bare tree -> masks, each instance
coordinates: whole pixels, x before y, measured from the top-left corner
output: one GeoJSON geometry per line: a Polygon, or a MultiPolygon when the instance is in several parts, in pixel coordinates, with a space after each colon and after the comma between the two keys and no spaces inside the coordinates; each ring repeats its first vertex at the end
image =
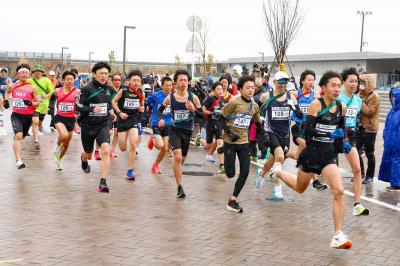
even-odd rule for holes
{"type": "Polygon", "coordinates": [[[267,35],[272,45],[275,55],[275,59],[279,65],[283,64],[286,55],[286,51],[298,32],[303,21],[304,16],[300,8],[300,0],[263,0],[263,15],[267,35]]]}
{"type": "Polygon", "coordinates": [[[199,35],[201,59],[201,63],[200,72],[204,77],[207,73],[207,56],[208,48],[210,41],[209,30],[208,25],[206,20],[201,30],[198,34],[199,35]]]}

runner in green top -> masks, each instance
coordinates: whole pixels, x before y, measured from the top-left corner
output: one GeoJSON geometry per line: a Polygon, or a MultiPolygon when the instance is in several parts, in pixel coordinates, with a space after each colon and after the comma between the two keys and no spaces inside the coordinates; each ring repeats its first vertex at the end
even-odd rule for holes
{"type": "Polygon", "coordinates": [[[44,73],[44,69],[42,65],[37,64],[33,66],[32,73],[32,77],[27,81],[35,87],[38,92],[38,95],[40,102],[39,106],[36,109],[32,118],[32,130],[35,141],[34,142],[34,146],[36,150],[40,150],[40,146],[39,142],[38,137],[39,128],[41,128],[45,116],[48,110],[49,105],[49,101],[54,91],[54,89],[51,80],[46,77],[41,77],[44,73]]]}

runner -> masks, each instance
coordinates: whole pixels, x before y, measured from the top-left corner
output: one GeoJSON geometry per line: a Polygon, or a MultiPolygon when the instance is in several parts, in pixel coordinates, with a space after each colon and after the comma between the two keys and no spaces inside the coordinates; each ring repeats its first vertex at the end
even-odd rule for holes
{"type": "Polygon", "coordinates": [[[82,170],[86,173],[90,173],[90,167],[88,163],[88,159],[91,159],[95,141],[100,146],[102,154],[101,169],[101,177],[98,191],[108,193],[109,189],[106,182],[108,175],[110,163],[110,154],[109,121],[109,115],[114,114],[111,105],[111,92],[112,88],[106,86],[109,72],[111,71],[111,67],[105,62],[98,62],[93,66],[92,71],[94,78],[89,84],[82,88],[78,106],[80,110],[80,115],[81,137],[83,149],[84,150],[81,154],[82,165],[81,163],[82,170]]]}
{"type": "Polygon", "coordinates": [[[39,97],[40,104],[36,109],[33,115],[32,122],[33,120],[32,127],[32,131],[34,138],[34,146],[36,150],[40,150],[40,145],[38,136],[39,134],[39,129],[43,129],[42,128],[43,121],[48,110],[49,104],[50,99],[54,91],[53,85],[50,80],[46,77],[42,77],[44,70],[42,65],[36,63],[32,70],[32,77],[27,81],[35,87],[38,93],[39,97]]]}
{"type": "Polygon", "coordinates": [[[159,150],[157,157],[151,168],[151,172],[157,174],[161,174],[159,165],[166,153],[169,148],[169,142],[168,138],[172,117],[171,119],[170,104],[166,107],[162,114],[162,118],[164,121],[164,126],[159,128],[158,124],[159,120],[158,114],[158,109],[162,104],[166,97],[171,94],[172,84],[172,79],[168,77],[164,77],[161,81],[162,89],[150,95],[146,100],[147,104],[151,107],[152,116],[151,114],[151,125],[153,130],[153,134],[149,137],[148,146],[150,150],[154,147],[159,150]]]}
{"type": "Polygon", "coordinates": [[[316,99],[311,103],[307,115],[305,129],[306,147],[299,157],[297,177],[282,170],[280,165],[275,166],[270,176],[273,180],[280,178],[285,184],[297,192],[303,193],[309,185],[310,181],[314,174],[322,174],[323,178],[328,183],[333,195],[333,216],[335,233],[330,244],[331,248],[347,249],[352,247],[352,243],[342,231],[345,207],[344,200],[344,190],[337,162],[337,154],[338,150],[335,146],[342,148],[347,144],[343,141],[344,135],[346,106],[339,101],[335,101],[339,96],[342,83],[341,75],[339,73],[328,71],[320,79],[319,85],[324,91],[322,98],[316,99]]]}
{"type": "Polygon", "coordinates": [[[225,75],[224,75],[220,77],[219,81],[222,85],[223,89],[223,92],[224,102],[227,103],[232,99],[233,95],[228,91],[230,83],[229,82],[229,78],[225,75]]]}
{"type": "Polygon", "coordinates": [[[118,118],[117,120],[118,140],[119,147],[121,151],[126,151],[128,138],[129,138],[129,144],[128,167],[126,177],[128,180],[135,181],[134,165],[135,167],[137,144],[138,146],[139,124],[138,120],[144,111],[144,95],[141,89],[142,73],[138,70],[133,70],[128,74],[129,86],[120,89],[116,95],[112,100],[112,104],[118,118]]]}
{"type": "MultiPolygon", "coordinates": [[[[279,71],[274,75],[274,87],[273,91],[266,92],[259,98],[262,103],[261,110],[265,118],[264,127],[269,136],[270,143],[270,155],[264,165],[263,169],[260,174],[260,176],[264,176],[272,167],[279,167],[284,163],[290,144],[290,113],[293,109],[298,117],[302,118],[303,114],[300,110],[295,96],[286,91],[286,87],[289,81],[289,77],[285,72],[279,71]]],[[[282,188],[278,180],[272,191],[272,199],[277,200],[283,200],[282,188]]]]}
{"type": "Polygon", "coordinates": [[[71,71],[65,71],[62,76],[64,82],[64,86],[55,90],[54,94],[57,98],[56,107],[57,113],[53,119],[53,123],[58,133],[58,138],[55,144],[53,151],[54,159],[56,163],[56,170],[63,170],[63,167],[61,161],[67,150],[73,134],[73,130],[75,125],[76,119],[76,101],[79,97],[79,92],[77,88],[73,87],[75,78],[75,73],[71,71]]]}
{"type": "MultiPolygon", "coordinates": [[[[174,73],[175,92],[167,96],[158,110],[158,117],[162,117],[164,111],[170,104],[172,118],[171,127],[169,133],[169,140],[171,148],[173,152],[174,159],[173,166],[174,175],[176,180],[177,188],[177,198],[185,198],[186,195],[182,186],[182,165],[185,160],[189,149],[190,141],[194,126],[194,113],[202,117],[201,105],[197,96],[189,92],[188,91],[188,85],[191,78],[189,74],[186,70],[180,69],[174,73]]],[[[165,121],[161,118],[158,124],[159,128],[165,127],[165,121]]]]}
{"type": "Polygon", "coordinates": [[[16,165],[18,169],[26,168],[21,156],[22,142],[27,134],[32,123],[32,116],[36,107],[39,106],[38,92],[35,87],[28,83],[30,72],[30,67],[26,64],[21,64],[15,69],[18,74],[18,79],[15,84],[10,84],[6,92],[6,99],[4,103],[5,107],[9,107],[9,101],[12,96],[12,106],[11,122],[15,135],[13,143],[13,147],[16,160],[16,165]]]}
{"type": "Polygon", "coordinates": [[[0,100],[4,100],[5,95],[6,91],[8,88],[11,83],[12,85],[12,80],[7,76],[8,72],[9,71],[5,68],[2,68],[0,72],[0,100]]]}
{"type": "MultiPolygon", "coordinates": [[[[118,139],[117,122],[116,120],[112,120],[111,119],[110,124],[111,135],[113,135],[111,146],[110,156],[115,158],[118,157],[118,156],[115,151],[116,146],[118,143],[118,139]]],[[[113,94],[117,94],[118,92],[121,88],[122,77],[121,74],[117,73],[114,73],[111,78],[112,84],[111,86],[114,90],[113,94]]]]}
{"type": "MultiPolygon", "coordinates": [[[[291,120],[295,122],[291,129],[293,141],[298,146],[296,151],[289,151],[286,156],[295,160],[298,160],[300,154],[305,148],[306,144],[304,138],[304,128],[306,119],[306,115],[308,111],[310,105],[313,100],[320,98],[320,94],[314,90],[315,72],[311,70],[305,70],[300,77],[300,88],[295,95],[299,105],[299,107],[303,114],[303,118],[301,119],[294,113],[292,113],[291,120]]],[[[327,189],[327,185],[322,183],[316,176],[314,176],[312,185],[315,190],[323,190],[327,189]]]]}
{"type": "MultiPolygon", "coordinates": [[[[222,132],[219,126],[218,121],[221,114],[221,110],[224,104],[223,97],[223,88],[221,82],[215,82],[211,88],[211,92],[208,97],[204,100],[202,109],[207,122],[206,127],[206,149],[208,153],[206,158],[210,161],[214,161],[212,155],[216,149],[216,147],[223,147],[222,132]],[[215,143],[213,143],[215,137],[215,143]]],[[[223,174],[225,173],[224,164],[224,157],[223,153],[218,155],[219,159],[219,168],[218,173],[223,174]]]]}
{"type": "Polygon", "coordinates": [[[233,178],[236,172],[235,167],[236,156],[238,157],[240,166],[240,173],[235,184],[234,190],[232,195],[229,199],[226,208],[231,211],[236,212],[243,212],[243,208],[237,203],[237,198],[244,186],[249,173],[250,163],[250,154],[248,130],[250,122],[253,118],[256,123],[258,136],[266,143],[268,140],[268,136],[264,131],[260,122],[260,118],[259,107],[252,98],[255,88],[254,77],[250,76],[244,76],[239,79],[238,86],[241,96],[235,97],[227,104],[222,109],[222,114],[220,117],[220,124],[224,131],[223,137],[224,141],[225,174],[229,178],[233,178]]]}
{"type": "Polygon", "coordinates": [[[362,186],[362,180],[359,156],[356,146],[358,134],[356,132],[360,124],[359,118],[362,105],[362,101],[360,97],[355,94],[358,88],[359,74],[355,68],[347,68],[341,73],[344,84],[342,92],[340,93],[339,100],[346,105],[347,110],[346,113],[346,131],[351,147],[345,154],[345,156],[352,169],[354,176],[353,183],[354,201],[354,205],[352,213],[354,216],[367,215],[369,214],[369,210],[361,205],[360,201],[362,186]]]}

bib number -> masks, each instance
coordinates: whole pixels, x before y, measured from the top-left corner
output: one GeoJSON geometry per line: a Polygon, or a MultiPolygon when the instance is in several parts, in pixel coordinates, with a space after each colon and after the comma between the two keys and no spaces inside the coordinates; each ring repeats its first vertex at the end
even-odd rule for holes
{"type": "Polygon", "coordinates": [[[356,117],[358,112],[356,111],[358,111],[356,106],[349,106],[346,111],[346,117],[350,118],[354,118],[356,117]]]}
{"type": "Polygon", "coordinates": [[[74,104],[72,103],[60,103],[58,107],[59,107],[58,110],[60,112],[73,112],[74,108],[74,104]]]}
{"type": "Polygon", "coordinates": [[[233,125],[234,126],[238,128],[243,128],[241,129],[247,128],[251,125],[250,124],[252,117],[248,115],[241,115],[241,116],[235,119],[233,125]]]}
{"type": "Polygon", "coordinates": [[[273,107],[272,110],[272,120],[288,120],[290,115],[290,109],[286,107],[273,107]]]}
{"type": "Polygon", "coordinates": [[[179,123],[179,120],[185,120],[189,119],[190,111],[188,110],[176,110],[174,113],[174,120],[177,120],[179,123]]]}
{"type": "Polygon", "coordinates": [[[304,113],[302,114],[307,114],[309,109],[309,105],[305,105],[301,104],[299,106],[300,110],[304,113]]]}
{"type": "Polygon", "coordinates": [[[140,104],[139,101],[139,99],[137,99],[125,98],[124,104],[124,108],[129,109],[138,109],[140,104]]]}
{"type": "Polygon", "coordinates": [[[89,116],[106,116],[107,114],[107,110],[108,108],[107,103],[92,103],[91,102],[90,107],[100,107],[101,111],[96,113],[95,112],[91,112],[90,111],[89,116]]]}
{"type": "Polygon", "coordinates": [[[27,109],[27,105],[24,103],[23,99],[13,99],[13,106],[14,108],[23,109],[27,109]]]}

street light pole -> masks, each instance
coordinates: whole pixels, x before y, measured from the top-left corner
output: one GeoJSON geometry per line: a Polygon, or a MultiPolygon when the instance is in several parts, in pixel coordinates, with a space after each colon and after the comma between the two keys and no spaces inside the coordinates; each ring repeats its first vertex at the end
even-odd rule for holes
{"type": "Polygon", "coordinates": [[[63,65],[63,60],[64,50],[70,49],[67,47],[62,47],[61,58],[61,72],[63,71],[64,63],[63,65]]]}
{"type": "Polygon", "coordinates": [[[91,65],[91,55],[95,53],[93,52],[89,52],[89,56],[88,69],[88,73],[91,73],[90,67],[91,65]]]}
{"type": "Polygon", "coordinates": [[[126,68],[126,33],[127,29],[136,29],[136,27],[134,26],[124,26],[124,35],[123,52],[123,75],[126,76],[125,70],[126,68]]]}
{"type": "Polygon", "coordinates": [[[365,16],[368,15],[372,15],[372,12],[370,11],[357,11],[357,14],[361,16],[362,18],[361,36],[360,48],[360,52],[362,52],[363,47],[364,43],[363,39],[364,27],[365,16]]]}

